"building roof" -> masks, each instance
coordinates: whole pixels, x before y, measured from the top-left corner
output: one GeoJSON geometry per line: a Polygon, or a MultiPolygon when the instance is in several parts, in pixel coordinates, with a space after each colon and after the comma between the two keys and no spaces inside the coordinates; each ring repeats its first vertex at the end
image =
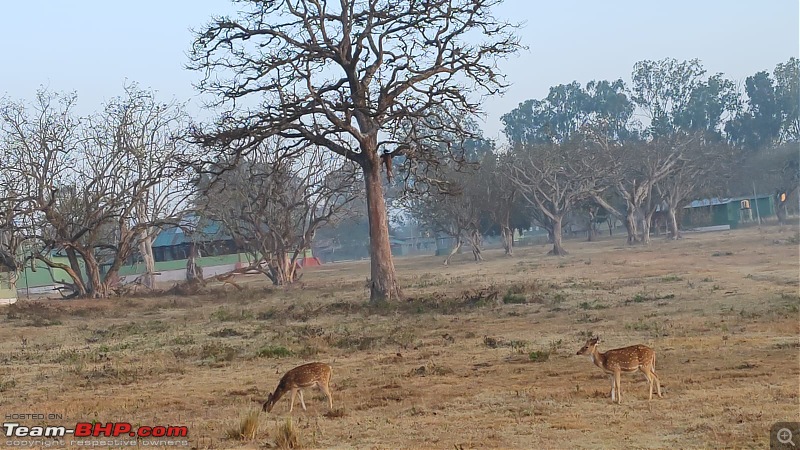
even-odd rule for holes
{"type": "MultiPolygon", "coordinates": [[[[691,202],[683,208],[694,208],[708,206],[722,205],[727,204],[733,202],[738,202],[742,200],[752,200],[755,198],[752,196],[738,196],[740,197],[724,198],[715,198],[695,200],[691,202]]],[[[768,195],[762,195],[757,196],[758,199],[769,198],[772,196],[768,195]]]]}
{"type": "Polygon", "coordinates": [[[224,230],[221,223],[213,220],[204,220],[199,225],[200,219],[195,216],[190,216],[183,220],[183,224],[179,227],[176,226],[162,230],[153,242],[152,247],[166,247],[180,245],[185,243],[196,242],[223,241],[232,239],[229,233],[224,230]]]}

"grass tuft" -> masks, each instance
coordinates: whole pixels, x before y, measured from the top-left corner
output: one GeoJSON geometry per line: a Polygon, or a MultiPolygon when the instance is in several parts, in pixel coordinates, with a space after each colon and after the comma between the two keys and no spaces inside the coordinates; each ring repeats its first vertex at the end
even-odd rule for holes
{"type": "Polygon", "coordinates": [[[255,440],[259,432],[260,425],[259,416],[260,412],[257,410],[251,410],[240,421],[239,426],[229,429],[226,434],[229,439],[241,440],[246,441],[251,441],[255,440]]]}
{"type": "Polygon", "coordinates": [[[291,449],[298,449],[303,448],[303,445],[300,434],[297,428],[295,427],[291,418],[287,418],[283,424],[279,424],[276,428],[275,437],[277,447],[284,450],[291,449]]]}

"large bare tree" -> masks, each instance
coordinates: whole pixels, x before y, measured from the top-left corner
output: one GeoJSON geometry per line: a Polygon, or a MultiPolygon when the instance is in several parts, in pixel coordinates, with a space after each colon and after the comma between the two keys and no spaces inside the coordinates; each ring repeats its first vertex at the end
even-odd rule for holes
{"type": "Polygon", "coordinates": [[[382,185],[381,166],[391,167],[391,158],[401,153],[412,161],[438,157],[440,152],[402,140],[419,121],[463,135],[460,118],[479,112],[480,98],[472,94],[496,95],[506,87],[496,62],[520,49],[514,25],[495,19],[491,10],[502,0],[280,0],[269,2],[249,0],[239,2],[239,17],[218,17],[198,32],[191,53],[191,68],[205,72],[198,89],[216,96],[218,108],[227,108],[215,126],[201,133],[202,141],[238,153],[246,153],[267,137],[277,135],[297,142],[298,148],[316,145],[356,162],[363,172],[369,216],[371,256],[371,302],[401,298],[390,249],[387,212],[382,185]]]}

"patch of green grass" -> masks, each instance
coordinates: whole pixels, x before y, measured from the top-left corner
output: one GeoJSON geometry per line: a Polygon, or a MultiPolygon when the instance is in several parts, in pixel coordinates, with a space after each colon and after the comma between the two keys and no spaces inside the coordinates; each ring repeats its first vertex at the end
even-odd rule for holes
{"type": "Polygon", "coordinates": [[[209,333],[209,336],[214,337],[235,337],[242,336],[245,334],[231,328],[224,328],[221,330],[219,330],[209,333]]]}
{"type": "Polygon", "coordinates": [[[537,351],[533,351],[529,353],[529,359],[533,362],[544,362],[548,360],[550,356],[550,351],[538,350],[537,351]]]}
{"type": "Polygon", "coordinates": [[[683,278],[679,276],[675,275],[667,275],[669,276],[662,277],[661,280],[663,282],[672,282],[683,281],[683,278]]]}
{"type": "Polygon", "coordinates": [[[503,297],[503,304],[523,304],[527,302],[526,296],[519,294],[511,293],[509,290],[503,297]]]}
{"type": "Polygon", "coordinates": [[[270,320],[276,317],[277,313],[277,309],[271,308],[270,309],[263,311],[258,312],[254,317],[258,320],[270,320]]]}
{"type": "Polygon", "coordinates": [[[187,335],[183,335],[175,337],[170,341],[174,345],[190,345],[195,343],[195,340],[193,336],[187,335]]]}
{"type": "Polygon", "coordinates": [[[592,310],[607,309],[608,307],[609,306],[599,303],[596,300],[592,302],[591,303],[586,301],[582,302],[578,305],[580,309],[587,310],[592,310]]]}
{"type": "Polygon", "coordinates": [[[653,293],[649,293],[645,291],[642,291],[634,295],[631,299],[625,301],[625,304],[634,303],[641,303],[651,301],[656,301],[660,300],[673,299],[676,295],[671,293],[670,294],[660,295],[653,293]]]}
{"type": "Polygon", "coordinates": [[[256,356],[260,358],[283,358],[293,356],[294,354],[292,351],[282,346],[265,346],[256,351],[256,356]]]}
{"type": "Polygon", "coordinates": [[[12,389],[17,385],[16,380],[12,379],[8,379],[10,380],[4,380],[0,381],[0,392],[4,392],[8,391],[12,389]]]}
{"type": "Polygon", "coordinates": [[[567,295],[563,293],[559,292],[557,292],[551,297],[550,304],[554,306],[554,305],[558,305],[562,303],[567,300],[567,295]]]}
{"type": "Polygon", "coordinates": [[[254,314],[250,311],[243,309],[239,312],[235,312],[225,307],[220,307],[217,311],[213,312],[210,317],[212,320],[221,321],[219,322],[237,321],[250,320],[255,318],[254,314]]]}
{"type": "Polygon", "coordinates": [[[230,346],[215,342],[203,344],[200,351],[200,358],[205,361],[209,361],[217,363],[222,362],[229,362],[234,360],[238,354],[238,350],[230,346]]]}

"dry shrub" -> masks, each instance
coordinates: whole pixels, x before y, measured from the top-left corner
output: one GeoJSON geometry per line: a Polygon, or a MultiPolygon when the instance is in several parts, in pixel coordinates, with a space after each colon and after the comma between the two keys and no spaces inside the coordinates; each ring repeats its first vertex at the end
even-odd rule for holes
{"type": "Polygon", "coordinates": [[[276,444],[279,449],[299,449],[303,447],[298,429],[294,425],[291,418],[287,418],[285,423],[281,424],[276,427],[276,444]]]}
{"type": "Polygon", "coordinates": [[[251,441],[255,440],[259,432],[260,425],[259,416],[259,410],[250,410],[241,420],[239,426],[228,430],[227,437],[231,439],[251,441]]]}

